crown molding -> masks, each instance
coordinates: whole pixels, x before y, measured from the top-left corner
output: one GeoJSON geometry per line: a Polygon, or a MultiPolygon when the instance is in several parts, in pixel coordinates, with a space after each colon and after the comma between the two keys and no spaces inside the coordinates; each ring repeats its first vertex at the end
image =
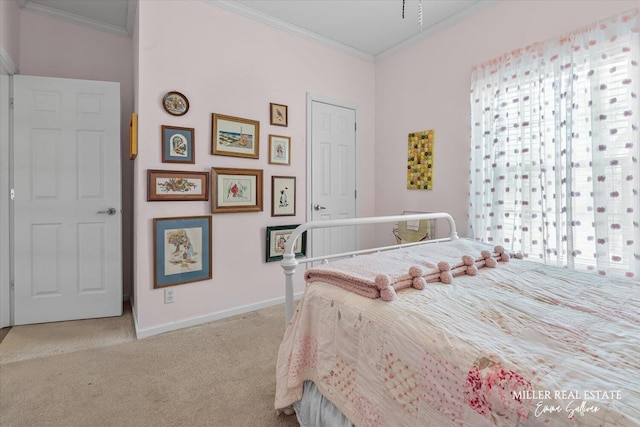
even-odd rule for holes
{"type": "Polygon", "coordinates": [[[473,5],[449,16],[443,19],[435,24],[430,26],[426,29],[390,48],[374,56],[376,62],[386,57],[405,49],[410,45],[422,40],[439,32],[446,28],[451,26],[483,9],[488,8],[499,3],[502,0],[482,0],[477,2],[473,5]]]}
{"type": "Polygon", "coordinates": [[[0,66],[8,75],[13,75],[18,73],[18,69],[16,65],[8,53],[4,49],[0,44],[0,66]]]}
{"type": "Polygon", "coordinates": [[[133,32],[135,20],[137,4],[137,0],[128,0],[127,8],[126,25],[126,31],[130,39],[133,35],[133,32]]]}
{"type": "Polygon", "coordinates": [[[63,11],[33,2],[29,0],[17,0],[19,8],[56,18],[82,25],[95,29],[112,33],[131,38],[132,34],[136,7],[136,0],[127,0],[127,11],[126,28],[119,26],[109,24],[63,11]]]}
{"type": "Polygon", "coordinates": [[[203,0],[207,3],[241,15],[253,20],[266,24],[278,29],[300,36],[327,46],[344,52],[360,59],[370,62],[374,62],[374,56],[370,54],[310,31],[277,18],[268,15],[256,10],[235,2],[228,0],[203,0]]]}

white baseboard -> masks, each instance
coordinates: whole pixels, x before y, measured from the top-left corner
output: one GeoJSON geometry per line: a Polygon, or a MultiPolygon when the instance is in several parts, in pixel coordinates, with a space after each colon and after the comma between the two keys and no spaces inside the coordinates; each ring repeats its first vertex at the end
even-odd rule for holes
{"type": "MultiPolygon", "coordinates": [[[[134,303],[131,304],[132,312],[137,339],[141,339],[164,333],[173,331],[214,321],[255,311],[265,308],[285,303],[285,298],[281,297],[274,299],[265,301],[215,313],[183,320],[166,324],[143,329],[140,329],[137,321],[137,317],[134,303]]],[[[302,297],[303,293],[294,294],[294,300],[298,300],[302,297]]],[[[286,320],[283,315],[283,322],[286,320]]]]}
{"type": "Polygon", "coordinates": [[[137,332],[139,328],[138,326],[136,309],[135,307],[134,300],[130,300],[130,304],[132,313],[132,317],[134,322],[134,327],[136,334],[136,338],[138,338],[138,336],[137,332]]]}

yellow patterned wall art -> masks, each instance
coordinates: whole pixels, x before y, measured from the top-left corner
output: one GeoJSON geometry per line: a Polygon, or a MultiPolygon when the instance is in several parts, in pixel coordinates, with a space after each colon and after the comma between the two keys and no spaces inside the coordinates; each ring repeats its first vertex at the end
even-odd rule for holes
{"type": "Polygon", "coordinates": [[[433,187],[433,160],[434,138],[434,130],[426,130],[426,131],[410,133],[408,136],[408,154],[407,177],[407,189],[431,190],[433,187]]]}

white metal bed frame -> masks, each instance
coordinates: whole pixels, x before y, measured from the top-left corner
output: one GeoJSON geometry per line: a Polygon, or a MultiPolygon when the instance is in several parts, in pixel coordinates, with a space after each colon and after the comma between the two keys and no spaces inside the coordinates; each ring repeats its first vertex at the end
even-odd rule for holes
{"type": "Polygon", "coordinates": [[[318,261],[326,263],[331,259],[389,250],[398,248],[458,239],[455,223],[451,215],[444,213],[424,213],[419,214],[371,217],[318,221],[308,222],[297,227],[292,233],[287,241],[281,265],[284,271],[285,279],[286,323],[288,324],[294,312],[293,277],[299,264],[306,264],[318,261]],[[295,242],[306,230],[385,223],[408,221],[426,220],[447,219],[450,229],[449,237],[373,248],[316,257],[297,259],[294,253],[295,242]]]}

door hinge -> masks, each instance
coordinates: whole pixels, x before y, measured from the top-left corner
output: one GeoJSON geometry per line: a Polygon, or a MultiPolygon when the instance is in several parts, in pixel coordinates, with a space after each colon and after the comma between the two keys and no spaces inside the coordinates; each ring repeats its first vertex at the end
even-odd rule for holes
{"type": "Polygon", "coordinates": [[[13,291],[15,290],[15,283],[16,282],[12,281],[10,283],[10,290],[13,291]]]}
{"type": "Polygon", "coordinates": [[[15,200],[15,190],[12,188],[10,191],[10,198],[11,200],[15,200]]]}
{"type": "Polygon", "coordinates": [[[354,122],[354,131],[357,131],[357,124],[358,123],[354,122]]]}
{"type": "Polygon", "coordinates": [[[9,106],[12,110],[14,107],[14,99],[13,97],[9,99],[9,106]]]}
{"type": "Polygon", "coordinates": [[[357,198],[357,190],[354,190],[354,198],[357,198]]]}

